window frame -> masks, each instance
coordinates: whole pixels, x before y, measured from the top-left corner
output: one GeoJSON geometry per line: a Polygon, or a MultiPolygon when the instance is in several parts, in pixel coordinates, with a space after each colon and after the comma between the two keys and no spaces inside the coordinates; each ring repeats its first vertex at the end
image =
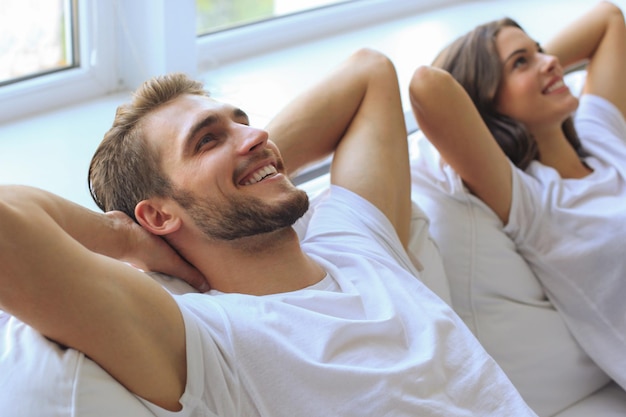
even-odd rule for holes
{"type": "Polygon", "coordinates": [[[0,87],[1,123],[119,91],[133,89],[150,76],[172,71],[183,71],[193,76],[213,70],[225,63],[316,39],[343,31],[354,30],[369,24],[378,23],[426,10],[463,2],[462,0],[362,0],[326,6],[313,10],[280,17],[198,37],[195,30],[195,0],[108,0],[75,0],[79,12],[74,20],[78,22],[80,62],[78,67],[52,73],[0,87]]]}
{"type": "Polygon", "coordinates": [[[104,94],[114,90],[116,82],[115,71],[111,71],[111,65],[114,61],[115,49],[105,38],[106,28],[111,26],[113,22],[113,9],[95,0],[75,0],[77,16],[72,16],[72,21],[78,25],[79,33],[78,43],[79,61],[78,66],[53,72],[2,86],[0,90],[0,103],[4,103],[3,110],[0,114],[0,123],[12,120],[35,113],[55,108],[104,94]],[[103,61],[110,64],[102,65],[103,61]]]}
{"type": "Polygon", "coordinates": [[[212,33],[198,37],[198,67],[202,73],[223,64],[274,50],[291,46],[303,42],[313,41],[319,38],[339,33],[343,31],[356,30],[370,24],[381,23],[395,18],[399,18],[422,11],[437,8],[456,3],[462,3],[463,0],[359,0],[320,7],[320,8],[274,18],[212,33]],[[276,38],[276,33],[281,33],[283,36],[276,38]],[[348,21],[345,16],[351,16],[348,21]],[[287,32],[290,36],[284,36],[287,32]]]}

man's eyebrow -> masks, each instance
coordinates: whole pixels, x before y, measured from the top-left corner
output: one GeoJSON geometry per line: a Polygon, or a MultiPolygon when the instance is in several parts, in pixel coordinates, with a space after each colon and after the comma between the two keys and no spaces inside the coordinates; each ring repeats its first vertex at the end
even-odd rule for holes
{"type": "MultiPolygon", "coordinates": [[[[194,124],[189,131],[186,136],[184,140],[184,149],[186,153],[191,149],[197,135],[200,131],[220,121],[220,116],[215,114],[209,114],[209,115],[201,119],[194,124]]],[[[232,113],[234,119],[245,119],[245,123],[249,125],[249,117],[246,112],[239,108],[234,108],[232,113]]]]}
{"type": "Polygon", "coordinates": [[[193,125],[187,134],[184,140],[184,149],[186,154],[192,146],[196,136],[197,136],[198,132],[218,122],[220,118],[214,114],[209,114],[208,116],[201,119],[193,125]]]}
{"type": "Polygon", "coordinates": [[[249,124],[249,117],[247,113],[240,108],[235,108],[233,111],[233,115],[235,119],[245,119],[247,124],[249,124]]]}

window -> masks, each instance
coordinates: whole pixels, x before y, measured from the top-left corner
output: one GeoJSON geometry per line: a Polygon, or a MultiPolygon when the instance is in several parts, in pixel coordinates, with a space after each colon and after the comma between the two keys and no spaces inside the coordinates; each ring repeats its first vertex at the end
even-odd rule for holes
{"type": "Polygon", "coordinates": [[[206,35],[218,31],[273,18],[306,11],[317,8],[346,2],[350,0],[196,0],[197,14],[196,18],[198,35],[206,35]]]}
{"type": "Polygon", "coordinates": [[[38,112],[55,108],[105,94],[116,89],[118,80],[115,68],[115,13],[112,6],[115,2],[88,0],[0,0],[0,108],[0,123],[38,112]]]}
{"type": "Polygon", "coordinates": [[[74,34],[73,13],[74,9],[70,0],[3,0],[0,10],[0,86],[44,74],[78,66],[78,59],[76,38],[74,34]]]}
{"type": "Polygon", "coordinates": [[[145,0],[0,0],[0,119],[0,123],[122,90],[133,89],[149,77],[171,71],[182,71],[195,75],[214,70],[227,62],[314,40],[320,37],[358,28],[459,0],[145,0]],[[57,43],[52,52],[33,52],[28,56],[37,58],[37,65],[25,64],[30,60],[22,57],[22,64],[18,65],[14,53],[17,44],[15,36],[28,27],[36,27],[39,34],[50,33],[41,39],[55,38],[57,43]],[[8,17],[24,7],[40,10],[45,19],[36,16],[8,17]],[[197,36],[199,29],[202,34],[209,29],[209,35],[197,36]]]}
{"type": "MultiPolygon", "coordinates": [[[[390,19],[399,18],[410,14],[461,0],[255,0],[194,0],[198,5],[198,14],[210,9],[212,14],[219,15],[219,3],[230,4],[232,8],[235,3],[265,4],[265,18],[259,17],[260,11],[246,13],[232,9],[226,17],[215,17],[214,31],[198,38],[198,71],[209,71],[223,63],[289,46],[345,31],[354,30],[369,24],[380,23],[390,19]]],[[[207,30],[207,23],[203,23],[205,17],[197,16],[197,32],[202,33],[207,30]]]]}

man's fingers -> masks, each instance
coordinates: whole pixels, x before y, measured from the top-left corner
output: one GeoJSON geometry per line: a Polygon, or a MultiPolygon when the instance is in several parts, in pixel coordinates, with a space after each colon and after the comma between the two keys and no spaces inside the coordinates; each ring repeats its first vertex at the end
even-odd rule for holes
{"type": "Polygon", "coordinates": [[[210,290],[210,287],[204,276],[196,269],[186,263],[183,263],[176,273],[177,277],[183,280],[201,292],[206,292],[210,290]]]}

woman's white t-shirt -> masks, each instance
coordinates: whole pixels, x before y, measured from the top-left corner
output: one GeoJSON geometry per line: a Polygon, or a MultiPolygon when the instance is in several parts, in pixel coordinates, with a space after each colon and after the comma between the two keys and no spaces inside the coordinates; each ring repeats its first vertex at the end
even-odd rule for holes
{"type": "Polygon", "coordinates": [[[591,156],[585,158],[586,164],[594,171],[583,179],[562,179],[555,169],[534,161],[525,172],[513,167],[513,195],[509,221],[504,230],[515,242],[518,250],[528,262],[557,309],[563,316],[570,330],[586,352],[602,369],[626,389],[626,123],[620,111],[608,101],[598,96],[583,95],[575,119],[576,128],[584,148],[591,156]]]}

